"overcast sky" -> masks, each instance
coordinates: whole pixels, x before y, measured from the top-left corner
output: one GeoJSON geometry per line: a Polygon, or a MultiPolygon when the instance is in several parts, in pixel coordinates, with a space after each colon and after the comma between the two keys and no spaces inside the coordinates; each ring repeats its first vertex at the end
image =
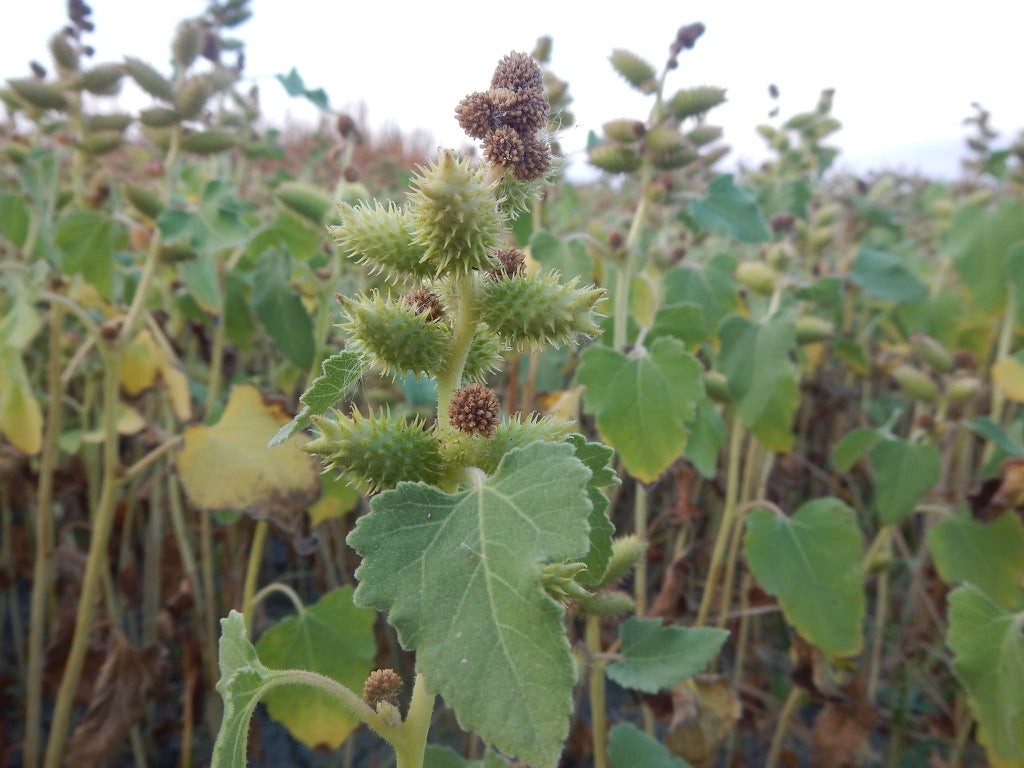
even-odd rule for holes
{"type": "MultiPolygon", "coordinates": [[[[511,50],[530,51],[541,34],[553,36],[552,70],[569,83],[577,125],[567,127],[561,141],[568,150],[583,148],[588,131],[615,117],[646,117],[651,100],[634,93],[612,70],[607,57],[614,48],[628,48],[660,68],[678,26],[701,20],[708,30],[669,77],[666,92],[703,83],[727,88],[729,102],[711,114],[734,149],[732,157],[751,163],[764,156],[763,144],[753,130],[770,112],[769,83],[780,87],[781,117],[812,108],[822,88],[836,88],[834,113],[845,126],[833,141],[842,149],[839,166],[859,170],[882,167],[955,175],[966,131],[961,125],[976,100],[990,110],[1001,141],[1007,144],[1024,126],[1024,101],[1020,79],[1024,1],[984,0],[956,4],[902,0],[832,3],[825,0],[698,0],[670,3],[660,0],[628,0],[618,3],[519,0],[507,3],[463,3],[416,0],[352,3],[321,0],[253,0],[254,18],[235,31],[247,44],[247,75],[260,82],[267,117],[309,119],[314,115],[304,103],[288,99],[272,76],[295,67],[310,87],[324,87],[335,109],[351,109],[365,102],[371,124],[429,130],[439,145],[459,146],[465,141],[453,117],[454,106],[466,93],[487,88],[496,61],[511,50]]],[[[206,8],[202,0],[157,3],[134,0],[91,0],[97,30],[90,38],[97,63],[135,54],[168,73],[169,43],[176,21],[206,8]]],[[[0,28],[0,78],[25,75],[31,58],[49,64],[45,40],[65,21],[64,0],[38,0],[28,3],[0,0],[8,11],[0,28]]]]}

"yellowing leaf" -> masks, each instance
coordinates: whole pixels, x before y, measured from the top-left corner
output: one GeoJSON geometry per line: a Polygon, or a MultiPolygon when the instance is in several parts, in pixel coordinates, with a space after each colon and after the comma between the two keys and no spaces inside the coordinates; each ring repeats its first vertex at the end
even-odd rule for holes
{"type": "Polygon", "coordinates": [[[345,480],[335,476],[325,474],[321,476],[322,486],[322,495],[308,510],[311,526],[315,527],[327,520],[342,517],[352,511],[356,506],[361,496],[359,492],[345,480]]]}
{"type": "Polygon", "coordinates": [[[991,368],[992,381],[1003,391],[1006,396],[1015,401],[1024,403],[1024,365],[1014,357],[1004,357],[997,361],[991,368]]]}
{"type": "Polygon", "coordinates": [[[122,390],[130,397],[134,396],[154,385],[159,373],[159,360],[160,354],[148,330],[142,330],[124,350],[121,356],[119,372],[119,377],[122,390]]]}
{"type": "Polygon", "coordinates": [[[575,386],[565,390],[537,393],[537,408],[540,413],[546,416],[553,416],[566,421],[578,421],[580,412],[581,397],[583,392],[583,386],[575,386]]]}
{"type": "Polygon", "coordinates": [[[13,447],[25,454],[32,455],[37,454],[41,451],[43,418],[41,408],[33,393],[19,352],[11,347],[2,347],[0,351],[0,430],[13,447]]]}
{"type": "Polygon", "coordinates": [[[158,351],[157,362],[162,383],[167,390],[170,398],[172,408],[177,418],[181,421],[187,421],[192,418],[191,397],[187,380],[179,360],[174,350],[159,327],[154,323],[150,323],[151,339],[158,351]]]}
{"type": "Polygon", "coordinates": [[[268,441],[290,417],[280,403],[266,402],[255,387],[244,385],[233,388],[224,412],[215,426],[190,426],[184,433],[184,447],[176,462],[181,481],[192,505],[205,511],[236,510],[260,519],[269,519],[288,531],[297,532],[301,515],[320,493],[319,473],[313,458],[297,449],[306,439],[295,436],[274,449],[267,448],[268,441]]]}

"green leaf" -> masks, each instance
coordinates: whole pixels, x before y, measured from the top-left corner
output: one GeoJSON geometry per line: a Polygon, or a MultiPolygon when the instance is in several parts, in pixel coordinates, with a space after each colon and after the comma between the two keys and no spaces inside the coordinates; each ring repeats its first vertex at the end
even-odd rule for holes
{"type": "Polygon", "coordinates": [[[940,458],[938,450],[934,446],[887,439],[874,443],[868,450],[868,458],[874,477],[875,494],[874,503],[883,524],[894,524],[913,511],[921,497],[938,481],[940,470],[940,458]]]}
{"type": "Polygon", "coordinates": [[[435,744],[427,744],[424,753],[423,768],[506,768],[508,764],[500,755],[492,751],[488,751],[483,760],[472,761],[465,758],[449,747],[435,744]]]}
{"type": "Polygon", "coordinates": [[[764,590],[777,597],[786,617],[807,640],[829,655],[850,656],[860,652],[863,640],[861,625],[865,612],[862,565],[862,540],[855,513],[839,499],[822,498],[805,503],[789,518],[777,515],[766,509],[757,509],[748,516],[744,547],[751,571],[764,590]]]}
{"type": "Polygon", "coordinates": [[[776,380],[771,397],[760,417],[750,428],[753,436],[767,450],[779,453],[789,453],[796,443],[796,435],[792,427],[792,422],[800,403],[800,387],[794,376],[782,376],[776,380]]]}
{"type": "Polygon", "coordinates": [[[608,466],[614,454],[614,450],[599,443],[588,442],[584,436],[578,433],[571,433],[567,439],[575,448],[576,456],[593,473],[587,488],[592,507],[588,520],[590,531],[590,547],[587,555],[579,560],[587,566],[586,570],[575,578],[577,582],[586,585],[598,585],[606,573],[612,552],[612,539],[615,529],[606,512],[609,503],[607,498],[600,489],[612,485],[617,485],[621,482],[612,468],[608,466]]]}
{"type": "Polygon", "coordinates": [[[732,174],[724,174],[715,178],[709,183],[707,198],[691,200],[690,210],[702,228],[723,235],[730,236],[745,243],[757,243],[766,242],[771,239],[771,234],[755,198],[750,191],[735,184],[732,174]]]}
{"type": "Polygon", "coordinates": [[[291,260],[289,256],[275,249],[269,249],[258,258],[254,277],[253,306],[264,327],[287,359],[299,368],[305,370],[312,366],[315,353],[315,343],[313,335],[313,323],[299,296],[290,289],[291,269],[291,260]]]}
{"type": "Polygon", "coordinates": [[[260,662],[255,649],[247,638],[243,615],[232,610],[227,618],[221,620],[222,633],[219,643],[219,660],[220,678],[216,685],[216,689],[223,699],[224,705],[221,724],[213,750],[211,768],[244,768],[246,764],[246,751],[250,718],[271,675],[270,671],[260,662]]]}
{"type": "Polygon", "coordinates": [[[660,742],[628,723],[619,723],[611,729],[608,735],[608,755],[612,768],[690,768],[690,764],[683,759],[672,756],[660,742]]]}
{"type": "MultiPolygon", "coordinates": [[[[345,586],[329,592],[297,615],[285,618],[263,633],[256,646],[260,659],[271,669],[302,669],[320,673],[356,691],[360,690],[372,668],[376,649],[374,633],[375,613],[352,605],[352,586],[345,586]]],[[[271,717],[285,725],[295,738],[312,748],[325,745],[335,750],[359,724],[359,720],[339,707],[336,701],[323,692],[295,686],[284,686],[267,691],[263,700],[271,717]]]]}
{"type": "Polygon", "coordinates": [[[694,465],[703,477],[709,479],[717,476],[717,464],[719,449],[724,441],[725,431],[724,421],[710,398],[704,398],[698,404],[693,419],[686,423],[686,427],[689,431],[685,455],[694,465]]]}
{"type": "Polygon", "coordinates": [[[996,754],[1007,761],[1019,761],[1023,746],[1018,737],[1024,726],[1024,613],[1006,611],[975,586],[967,585],[956,589],[949,595],[949,626],[946,642],[955,655],[951,666],[967,691],[971,707],[979,723],[983,727],[996,754]]]}
{"type": "Polygon", "coordinates": [[[883,438],[882,434],[878,430],[870,428],[857,428],[846,434],[835,447],[832,454],[832,462],[837,471],[844,473],[850,470],[870,447],[883,438]]]}
{"type": "Polygon", "coordinates": [[[650,693],[672,687],[702,671],[717,654],[729,633],[723,629],[664,626],[660,619],[640,619],[632,618],[620,625],[621,653],[622,659],[609,665],[606,670],[609,678],[622,686],[650,693]]]}
{"type": "Polygon", "coordinates": [[[583,410],[596,416],[601,436],[618,451],[628,472],[643,482],[651,483],[682,453],[686,440],[685,422],[693,417],[697,402],[703,397],[702,368],[679,341],[668,336],[654,341],[649,350],[638,348],[629,357],[608,347],[593,345],[583,352],[577,380],[586,387],[583,410]]]}
{"type": "Polygon", "coordinates": [[[545,230],[537,230],[531,236],[529,242],[530,255],[544,267],[545,271],[556,269],[565,277],[581,276],[589,280],[593,268],[591,258],[582,242],[575,238],[560,238],[545,230]]]}
{"type": "Polygon", "coordinates": [[[220,180],[214,180],[207,183],[203,189],[199,203],[195,210],[166,209],[159,214],[156,223],[166,244],[178,243],[187,244],[200,253],[212,256],[223,250],[245,244],[248,240],[250,229],[242,217],[250,205],[239,198],[230,184],[220,180]]]}
{"type": "Polygon", "coordinates": [[[115,253],[126,248],[128,243],[126,226],[105,214],[86,210],[73,210],[63,215],[57,225],[54,242],[61,253],[63,270],[71,274],[80,274],[108,300],[114,299],[115,253]]]}
{"type": "Polygon", "coordinates": [[[538,442],[507,452],[492,478],[476,475],[471,487],[451,495],[424,484],[402,483],[372,499],[370,513],[360,518],[347,540],[364,558],[357,572],[356,604],[386,611],[404,649],[416,651],[417,668],[433,691],[441,694],[465,730],[474,731],[500,751],[544,768],[555,767],[568,731],[575,671],[562,622],[564,608],[547,595],[541,583],[542,565],[575,559],[587,553],[590,544],[586,522],[591,506],[586,489],[592,475],[567,443],[538,442]]]}
{"type": "Polygon", "coordinates": [[[312,417],[323,414],[351,393],[359,382],[362,372],[362,359],[357,353],[350,351],[343,351],[323,360],[321,376],[316,377],[299,399],[303,406],[293,419],[282,427],[270,441],[269,447],[277,446],[309,425],[312,417]]]}
{"type": "Polygon", "coordinates": [[[22,195],[10,193],[0,193],[0,235],[19,249],[23,247],[27,239],[31,218],[31,212],[27,203],[22,195]]]}
{"type": "Polygon", "coordinates": [[[969,583],[983,591],[988,597],[1007,610],[1020,610],[1024,601],[1024,524],[1014,512],[1008,510],[990,522],[980,522],[965,514],[946,518],[934,525],[928,532],[927,542],[940,576],[948,583],[969,583]]]}
{"type": "Polygon", "coordinates": [[[288,95],[295,97],[298,96],[304,97],[316,106],[324,110],[330,109],[327,94],[323,88],[311,89],[306,88],[304,81],[293,66],[287,75],[277,74],[275,77],[284,87],[288,95]]]}
{"type": "Polygon", "coordinates": [[[212,255],[206,252],[201,252],[195,259],[182,263],[180,267],[183,281],[188,288],[190,294],[200,308],[208,314],[218,318],[222,313],[222,300],[216,266],[212,255]]]}
{"type": "Polygon", "coordinates": [[[796,342],[793,320],[778,315],[759,324],[734,314],[724,320],[719,329],[721,347],[718,368],[727,378],[728,390],[744,423],[748,426],[756,425],[776,398],[776,383],[783,377],[793,377],[793,366],[788,357],[796,342]]]}
{"type": "Polygon", "coordinates": [[[861,247],[849,276],[851,280],[870,296],[884,300],[903,303],[916,301],[925,298],[929,292],[927,288],[895,255],[867,247],[861,247]]]}
{"type": "Polygon", "coordinates": [[[1012,456],[1024,456],[1024,446],[1013,440],[996,424],[988,416],[980,416],[966,424],[970,429],[980,436],[992,442],[999,448],[1012,456]]]}
{"type": "Polygon", "coordinates": [[[736,282],[733,276],[736,265],[735,259],[726,255],[720,255],[709,260],[706,264],[699,266],[685,264],[675,268],[666,273],[664,279],[666,306],[683,302],[693,302],[703,309],[706,323],[709,329],[717,327],[724,317],[739,307],[736,282]]]}
{"type": "Polygon", "coordinates": [[[963,282],[967,287],[976,306],[982,310],[991,311],[999,309],[1005,301],[1007,280],[1005,267],[1011,245],[1024,238],[1024,209],[1019,199],[1002,196],[994,206],[969,205],[958,208],[954,214],[943,243],[946,252],[950,255],[963,282]]]}
{"type": "Polygon", "coordinates": [[[654,317],[654,321],[646,336],[647,343],[651,343],[662,336],[671,336],[677,338],[685,344],[688,349],[695,350],[700,344],[708,339],[709,335],[703,307],[694,302],[679,302],[664,306],[657,311],[654,317]]]}

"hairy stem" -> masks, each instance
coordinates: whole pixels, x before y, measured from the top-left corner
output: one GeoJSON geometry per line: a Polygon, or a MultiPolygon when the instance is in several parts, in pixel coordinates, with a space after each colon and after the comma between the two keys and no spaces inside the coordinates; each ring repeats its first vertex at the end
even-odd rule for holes
{"type": "Polygon", "coordinates": [[[254,601],[254,596],[267,535],[269,524],[267,520],[258,520],[255,527],[249,553],[243,592],[242,610],[247,634],[251,634],[252,628],[254,601]]]}
{"type": "Polygon", "coordinates": [[[600,620],[598,616],[587,616],[585,626],[585,640],[591,656],[591,662],[589,672],[589,696],[594,763],[594,768],[608,768],[607,745],[607,730],[604,662],[599,658],[601,653],[600,620]]]}
{"type": "Polygon", "coordinates": [[[449,424],[448,410],[454,393],[461,385],[464,368],[474,333],[477,316],[477,307],[478,279],[475,273],[470,273],[459,278],[455,285],[455,302],[451,310],[454,317],[454,323],[451,349],[443,370],[437,377],[438,399],[438,424],[445,429],[449,424]]]}

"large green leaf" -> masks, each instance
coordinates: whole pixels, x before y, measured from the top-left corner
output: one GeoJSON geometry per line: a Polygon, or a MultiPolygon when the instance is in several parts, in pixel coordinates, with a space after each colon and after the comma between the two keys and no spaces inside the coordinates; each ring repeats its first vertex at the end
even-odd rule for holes
{"type": "Polygon", "coordinates": [[[994,752],[1006,761],[1019,761],[1024,753],[1024,746],[1018,738],[1024,727],[1024,613],[1006,611],[974,585],[966,585],[956,589],[949,596],[949,628],[947,634],[947,644],[954,653],[953,669],[968,693],[971,706],[978,721],[985,731],[994,752]]]}
{"type": "Polygon", "coordinates": [[[649,330],[646,337],[647,342],[651,343],[661,336],[673,336],[683,342],[688,349],[695,350],[698,345],[708,339],[709,335],[703,307],[694,302],[678,302],[660,308],[654,315],[654,321],[649,330]]]}
{"type": "Polygon", "coordinates": [[[940,458],[938,450],[934,446],[923,444],[915,444],[899,440],[884,439],[875,443],[868,449],[869,462],[874,476],[875,495],[874,503],[883,524],[894,524],[913,511],[920,499],[938,480],[940,469],[940,458]]]}
{"type": "Polygon", "coordinates": [[[0,237],[2,237],[19,249],[23,247],[27,239],[31,220],[31,212],[24,195],[9,193],[0,193],[0,237]]]}
{"type": "Polygon", "coordinates": [[[613,485],[617,485],[621,482],[608,465],[614,454],[614,450],[599,443],[588,442],[584,436],[578,433],[571,433],[567,439],[575,448],[576,456],[592,473],[587,489],[592,508],[587,520],[590,530],[590,547],[587,555],[579,560],[587,566],[586,570],[575,578],[580,584],[595,585],[600,583],[606,573],[612,552],[612,537],[616,529],[606,513],[608,505],[608,499],[600,489],[613,485]]]}
{"type": "Polygon", "coordinates": [[[187,244],[199,252],[211,256],[223,250],[245,244],[248,240],[250,228],[242,216],[250,205],[239,198],[230,183],[220,180],[214,180],[207,183],[203,189],[199,203],[194,210],[164,209],[156,219],[164,242],[187,244]]]}
{"type": "Polygon", "coordinates": [[[725,437],[725,424],[714,403],[708,398],[704,398],[698,404],[693,419],[687,422],[686,426],[690,433],[687,439],[686,455],[703,477],[711,479],[717,475],[718,454],[725,437]]]}
{"type": "Polygon", "coordinates": [[[357,572],[356,604],[385,611],[404,648],[417,651],[416,663],[430,690],[441,693],[465,730],[475,731],[487,742],[503,752],[545,768],[555,767],[568,731],[575,671],[562,620],[564,609],[545,592],[541,582],[542,566],[585,556],[590,546],[587,521],[591,506],[586,487],[592,476],[568,443],[537,442],[508,452],[491,478],[478,474],[470,486],[452,495],[423,484],[402,483],[372,499],[370,513],[361,517],[347,540],[364,558],[357,572]]]}
{"type": "Polygon", "coordinates": [[[716,177],[709,183],[707,197],[691,200],[691,212],[703,229],[731,237],[746,243],[761,243],[771,239],[771,234],[760,209],[751,191],[735,185],[732,174],[727,174],[716,177]]]}
{"type": "Polygon", "coordinates": [[[736,265],[735,259],[725,254],[713,257],[705,264],[698,266],[684,264],[669,271],[665,275],[663,281],[665,292],[665,306],[686,302],[695,303],[703,309],[708,329],[714,329],[727,314],[736,310],[739,305],[736,282],[733,275],[736,265]]]}
{"type": "Polygon", "coordinates": [[[727,379],[729,393],[744,424],[751,427],[758,423],[777,399],[777,383],[782,377],[794,377],[794,369],[788,355],[796,344],[795,328],[792,320],[783,316],[776,316],[761,323],[756,323],[734,314],[724,320],[718,330],[722,346],[718,366],[727,379]]]}
{"type": "Polygon", "coordinates": [[[752,436],[767,450],[779,453],[789,453],[796,443],[796,435],[792,427],[792,422],[800,403],[800,387],[794,375],[785,375],[776,379],[771,397],[759,418],[750,427],[752,436]]]}
{"type": "Polygon", "coordinates": [[[596,416],[597,424],[603,438],[615,447],[629,473],[644,482],[653,482],[683,451],[687,433],[684,423],[693,416],[696,404],[704,396],[700,365],[676,338],[663,337],[656,340],[649,349],[637,348],[628,356],[605,346],[593,345],[582,353],[578,381],[586,387],[584,403],[585,411],[596,416]]]}
{"type": "Polygon", "coordinates": [[[114,298],[115,253],[127,247],[127,230],[124,224],[104,213],[86,210],[72,210],[62,216],[56,227],[55,243],[61,254],[63,270],[71,274],[80,274],[108,300],[114,298]]]}
{"type": "Polygon", "coordinates": [[[774,514],[766,509],[757,509],[748,516],[744,543],[747,560],[753,575],[766,591],[777,597],[786,617],[808,641],[830,655],[847,656],[858,653],[862,645],[862,622],[865,612],[865,599],[862,584],[862,539],[854,511],[836,498],[822,498],[805,503],[790,517],[774,514]]]}
{"type": "MultiPolygon", "coordinates": [[[[344,586],[328,593],[296,615],[284,619],[263,633],[256,645],[261,661],[272,669],[303,669],[321,673],[356,691],[360,690],[371,669],[376,650],[373,626],[377,614],[352,605],[352,586],[344,586]]],[[[294,737],[313,748],[324,744],[335,750],[359,724],[359,720],[338,707],[336,702],[324,693],[295,686],[285,686],[268,691],[263,699],[271,717],[285,725],[294,737]]]]}
{"type": "Polygon", "coordinates": [[[608,677],[622,686],[650,693],[669,688],[702,671],[717,654],[729,633],[725,630],[705,627],[695,628],[663,625],[660,619],[642,619],[632,618],[620,625],[621,653],[622,659],[608,666],[606,670],[608,677]]]}
{"type": "Polygon", "coordinates": [[[580,276],[589,280],[592,270],[592,261],[583,243],[577,238],[560,238],[545,230],[537,230],[531,236],[529,242],[530,255],[548,271],[554,269],[567,277],[580,276]]]}
{"type": "Polygon", "coordinates": [[[926,297],[928,292],[927,287],[895,256],[889,253],[866,247],[862,247],[859,252],[849,276],[852,281],[868,294],[876,298],[896,302],[912,302],[926,297]]]}
{"type": "Polygon", "coordinates": [[[1011,245],[1024,238],[1024,213],[1020,200],[1011,196],[1003,196],[994,206],[968,205],[957,209],[944,239],[945,250],[950,254],[963,282],[967,287],[976,305],[982,310],[998,310],[1005,300],[1007,282],[1006,263],[1011,245]]]}
{"type": "Polygon", "coordinates": [[[980,522],[965,514],[947,518],[934,525],[928,532],[927,542],[940,575],[947,583],[970,583],[981,590],[1000,606],[1008,610],[1020,610],[1024,596],[1024,525],[1016,513],[1008,511],[989,522],[980,522]]]}
{"type": "Polygon", "coordinates": [[[363,368],[361,356],[352,351],[343,351],[325,359],[322,364],[322,374],[314,379],[310,386],[300,397],[302,407],[293,419],[282,427],[270,441],[269,446],[273,447],[282,443],[309,425],[312,417],[323,414],[352,392],[360,380],[363,368]]]}
{"type": "Polygon", "coordinates": [[[882,434],[878,430],[871,428],[857,428],[844,435],[843,437],[833,450],[832,461],[837,471],[845,473],[850,470],[870,447],[883,438],[882,434]]]}
{"type": "Polygon", "coordinates": [[[500,755],[492,751],[488,751],[483,760],[468,760],[449,747],[432,744],[428,744],[424,752],[423,768],[505,768],[508,764],[500,755]]]}
{"type": "Polygon", "coordinates": [[[258,258],[255,276],[253,294],[253,306],[264,327],[287,359],[302,370],[308,369],[313,363],[315,352],[315,344],[313,332],[313,323],[299,296],[290,289],[291,271],[291,259],[287,254],[275,249],[269,249],[258,258]]]}
{"type": "Polygon", "coordinates": [[[611,729],[608,736],[608,755],[612,768],[690,768],[690,764],[681,758],[672,756],[660,742],[628,723],[619,723],[611,729]]]}

